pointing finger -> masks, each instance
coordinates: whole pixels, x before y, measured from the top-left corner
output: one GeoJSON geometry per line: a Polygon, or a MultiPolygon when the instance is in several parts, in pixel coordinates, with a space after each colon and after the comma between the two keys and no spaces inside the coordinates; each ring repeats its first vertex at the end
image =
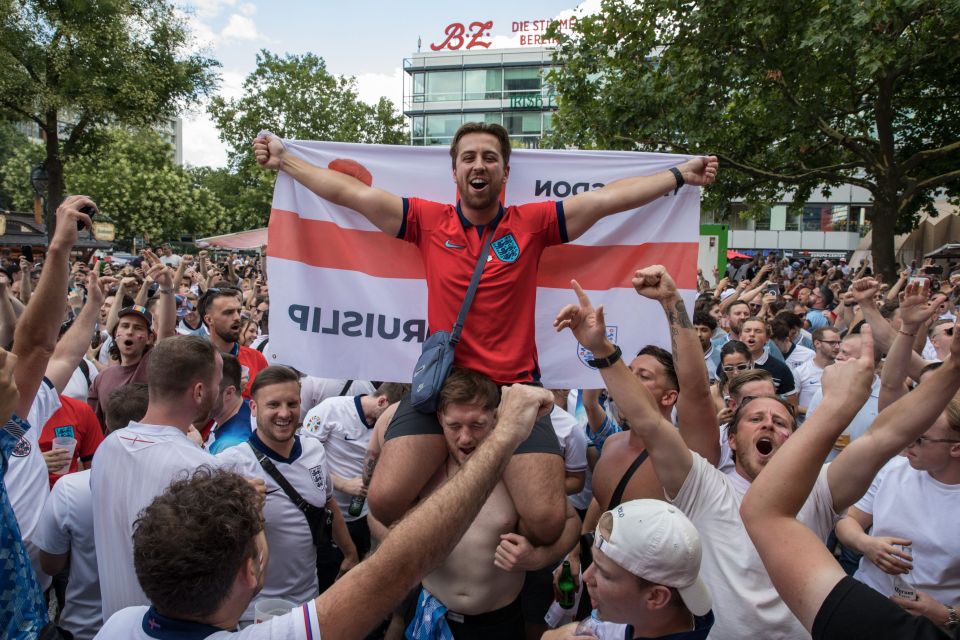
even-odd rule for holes
{"type": "Polygon", "coordinates": [[[571,280],[571,284],[578,298],[581,307],[587,307],[591,306],[590,300],[582,288],[576,280],[571,280]]]}

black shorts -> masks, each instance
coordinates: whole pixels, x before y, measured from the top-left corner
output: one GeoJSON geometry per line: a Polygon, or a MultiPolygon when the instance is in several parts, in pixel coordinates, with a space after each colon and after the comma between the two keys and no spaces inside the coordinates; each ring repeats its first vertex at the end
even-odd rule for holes
{"type": "MultiPolygon", "coordinates": [[[[410,404],[409,394],[406,394],[401,400],[384,436],[386,441],[398,437],[413,435],[442,435],[442,429],[434,414],[426,414],[419,411],[410,404]]],[[[562,456],[562,451],[549,415],[538,418],[530,435],[516,450],[515,454],[534,453],[548,453],[562,456]]]]}
{"type": "Polygon", "coordinates": [[[525,580],[520,596],[524,619],[526,623],[536,625],[546,624],[544,619],[554,599],[553,584],[553,572],[555,565],[541,569],[526,572],[525,580]]]}

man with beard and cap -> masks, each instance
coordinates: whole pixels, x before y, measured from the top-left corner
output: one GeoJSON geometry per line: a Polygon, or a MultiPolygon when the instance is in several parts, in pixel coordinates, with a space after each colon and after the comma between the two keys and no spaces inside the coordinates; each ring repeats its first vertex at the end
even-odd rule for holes
{"type": "MultiPolygon", "coordinates": [[[[498,385],[539,381],[540,376],[535,340],[536,276],[542,252],[550,246],[575,240],[605,216],[639,207],[687,184],[698,186],[713,183],[717,169],[716,157],[697,157],[653,175],[625,178],[557,202],[550,201],[505,207],[499,201],[510,175],[510,138],[501,125],[472,122],[460,126],[451,143],[452,174],[460,198],[456,205],[406,198],[375,188],[343,172],[314,166],[286,150],[282,140],[265,133],[253,142],[256,159],[265,168],[284,172],[323,199],[358,212],[383,232],[417,245],[427,267],[428,323],[432,330],[451,330],[489,230],[492,245],[453,364],[486,375],[498,385]],[[503,321],[507,311],[512,321],[503,321]]],[[[447,449],[436,416],[417,412],[405,398],[394,415],[368,498],[372,514],[387,525],[402,517],[447,457],[447,449]]],[[[565,519],[564,470],[560,447],[549,420],[543,418],[512,460],[504,479],[516,501],[524,528],[539,544],[551,544],[561,534],[565,519]]]]}
{"type": "MultiPolygon", "coordinates": [[[[620,411],[628,418],[632,429],[642,437],[668,501],[681,510],[699,530],[703,549],[702,577],[714,596],[716,623],[709,637],[722,640],[747,637],[778,638],[806,638],[806,631],[777,593],[740,518],[739,507],[750,486],[793,433],[795,424],[792,406],[775,396],[744,399],[730,423],[729,438],[735,457],[735,473],[727,475],[714,467],[704,457],[689,449],[675,426],[662,415],[653,397],[623,363],[619,349],[607,339],[602,307],[594,309],[584,291],[574,282],[579,304],[562,308],[555,321],[556,329],[570,328],[577,340],[605,365],[599,370],[620,411]]],[[[849,491],[851,468],[832,470],[826,467],[818,474],[812,494],[795,517],[824,542],[843,511],[863,494],[849,491]]],[[[640,295],[660,301],[666,310],[673,307],[680,298],[670,293],[660,266],[639,271],[633,282],[640,295]]],[[[862,400],[845,387],[834,389],[831,397],[859,404],[862,400]]],[[[863,352],[872,354],[872,342],[865,333],[863,352]]]]}
{"type": "Polygon", "coordinates": [[[216,408],[221,377],[222,358],[209,341],[193,336],[178,336],[161,341],[152,351],[145,375],[149,390],[149,405],[143,419],[109,435],[96,451],[91,476],[91,486],[93,498],[95,541],[103,605],[104,620],[123,607],[148,603],[134,573],[132,535],[138,514],[176,478],[204,464],[214,464],[216,459],[193,443],[187,436],[191,424],[205,422],[216,408]]]}
{"type": "Polygon", "coordinates": [[[143,306],[132,305],[119,310],[117,323],[111,332],[120,354],[120,365],[107,368],[97,375],[90,387],[87,400],[105,430],[106,425],[104,416],[103,403],[113,390],[125,384],[145,382],[153,345],[158,341],[170,336],[176,335],[175,326],[176,309],[172,286],[172,273],[169,268],[161,264],[154,264],[148,273],[158,285],[157,322],[154,326],[152,314],[143,306]]]}
{"type": "Polygon", "coordinates": [[[242,374],[243,398],[250,399],[250,390],[257,373],[268,366],[266,359],[259,351],[240,344],[242,297],[241,291],[233,287],[210,287],[200,298],[198,304],[198,312],[202,322],[209,332],[209,339],[220,352],[235,356],[240,362],[242,374]]]}

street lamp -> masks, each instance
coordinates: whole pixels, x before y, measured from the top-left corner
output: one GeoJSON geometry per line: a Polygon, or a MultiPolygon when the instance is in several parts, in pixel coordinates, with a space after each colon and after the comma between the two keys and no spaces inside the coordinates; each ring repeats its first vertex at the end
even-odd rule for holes
{"type": "MultiPolygon", "coordinates": [[[[41,224],[45,217],[46,202],[45,197],[49,182],[49,178],[45,168],[42,164],[32,168],[30,176],[30,182],[35,194],[34,199],[34,216],[36,224],[41,224]]],[[[47,232],[50,233],[50,228],[47,232]]]]}

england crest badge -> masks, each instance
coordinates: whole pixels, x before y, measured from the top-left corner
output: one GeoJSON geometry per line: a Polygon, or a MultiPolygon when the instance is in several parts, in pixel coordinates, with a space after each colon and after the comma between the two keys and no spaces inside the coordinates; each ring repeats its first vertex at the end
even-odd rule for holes
{"type": "Polygon", "coordinates": [[[518,244],[511,232],[492,242],[491,246],[496,257],[501,261],[507,263],[515,262],[519,256],[520,250],[518,244]]]}
{"type": "MultiPolygon", "coordinates": [[[[577,349],[578,357],[584,366],[595,370],[595,368],[586,363],[593,358],[592,352],[577,342],[577,349]]],[[[606,336],[609,341],[615,344],[617,343],[617,326],[606,326],[606,336]]]]}

